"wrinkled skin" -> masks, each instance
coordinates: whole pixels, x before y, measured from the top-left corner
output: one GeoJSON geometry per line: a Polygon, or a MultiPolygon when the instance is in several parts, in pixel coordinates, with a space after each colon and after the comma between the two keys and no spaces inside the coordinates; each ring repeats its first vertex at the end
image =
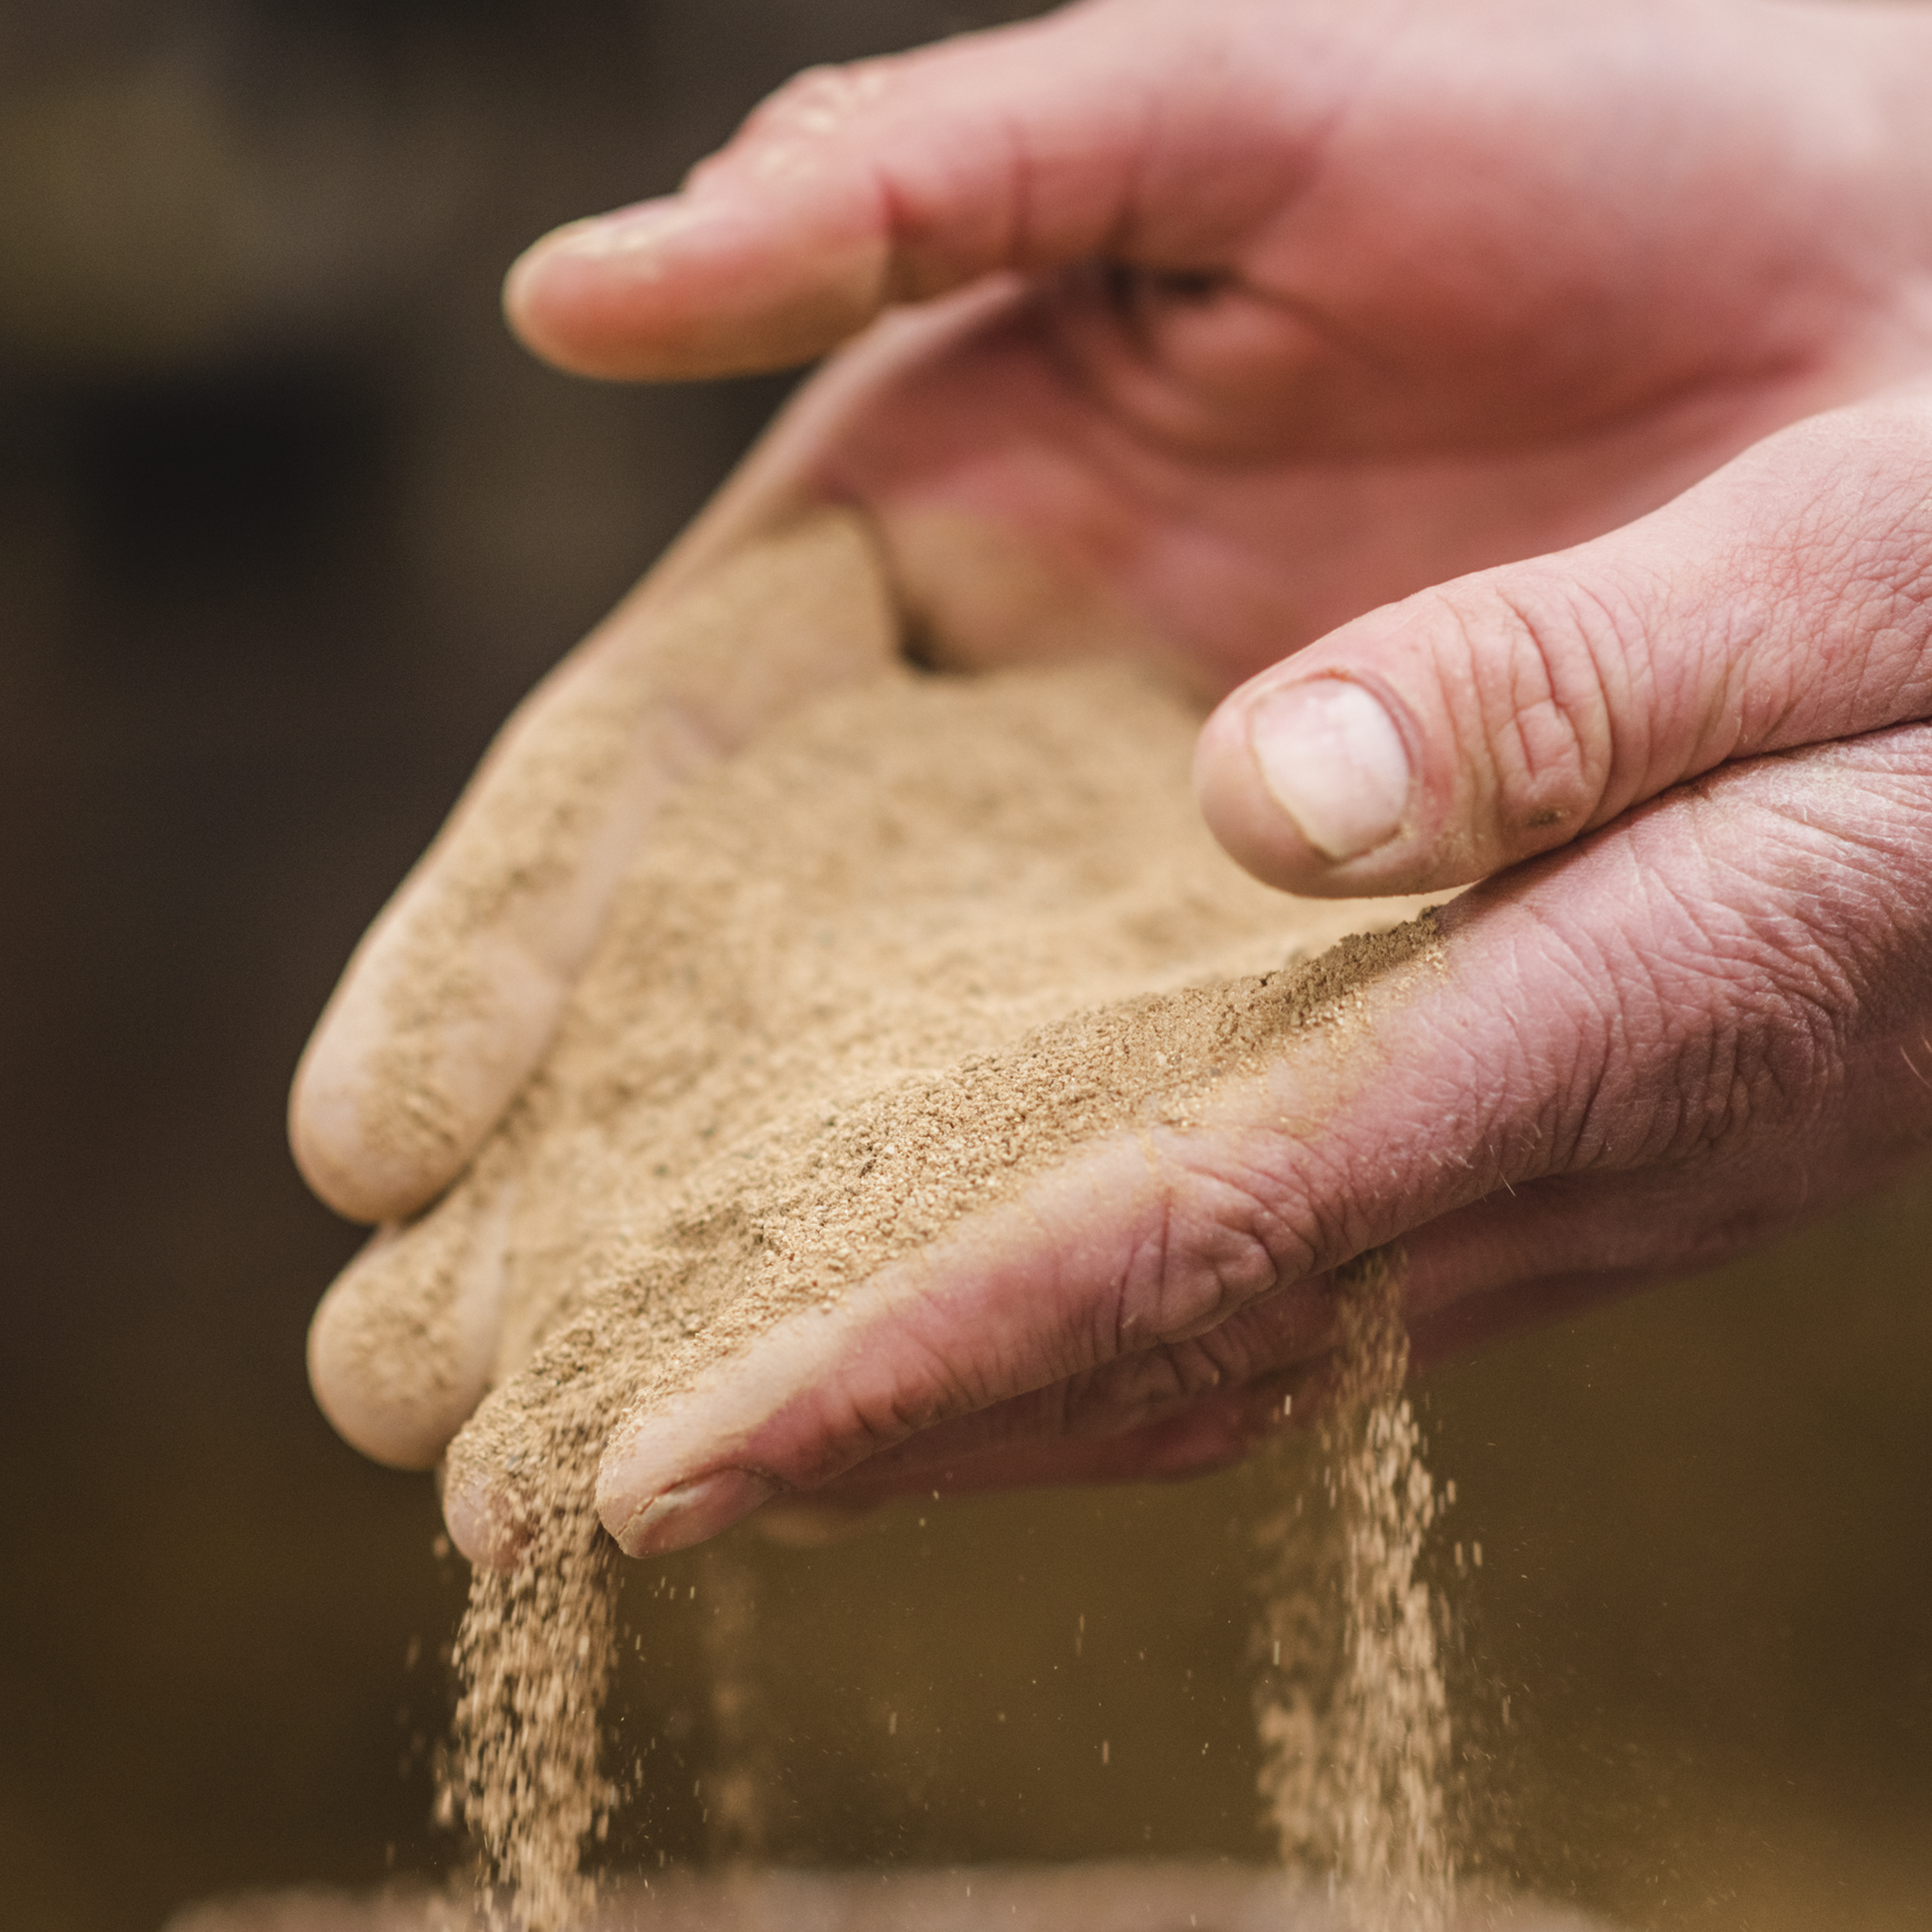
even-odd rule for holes
{"type": "MultiPolygon", "coordinates": [[[[1179,665],[1221,703],[1202,738],[1198,783],[1211,826],[1260,877],[1305,894],[1352,896],[1477,885],[1447,913],[1445,970],[1378,1019],[1384,1072],[1314,1103],[1284,1075],[1223,1096],[1216,1119],[1156,1149],[1103,1146],[813,1318],[779,1327],[610,1446],[599,1501],[631,1554],[698,1541],[768,1498],[864,1499],[898,1487],[1181,1473],[1236,1457],[1326,1347],[1323,1273],[1374,1243],[1403,1241],[1419,1358],[1738,1248],[1918,1159],[1932,1119],[1932,26],[1902,8],[1493,0],[1451,9],[1315,0],[1094,0],[1038,23],[792,82],[673,199],[558,231],[512,272],[510,318],[538,353],[591,375],[685,376],[783,364],[851,339],[653,578],[559,676],[592,682],[647,632],[653,603],[758,528],[827,496],[870,513],[908,622],[934,656],[970,666],[1094,641],[1179,665]]],[[[296,1094],[297,1150],[322,1192],[373,1220],[413,1210],[449,1181],[537,1056],[608,897],[608,865],[505,936],[497,1051],[437,1155],[384,1167],[353,1126],[378,1065],[394,952],[372,937],[320,1031],[296,1094]]],[[[665,773],[641,772],[611,819],[615,844],[644,836],[665,773]]],[[[452,1527],[474,1555],[494,1547],[481,1498],[452,1495],[452,1527]]],[[[386,917],[398,931],[439,889],[436,852],[386,917]]],[[[707,757],[749,733],[750,715],[708,723],[707,757]]],[[[541,690],[498,759],[542,738],[541,690]]]]}

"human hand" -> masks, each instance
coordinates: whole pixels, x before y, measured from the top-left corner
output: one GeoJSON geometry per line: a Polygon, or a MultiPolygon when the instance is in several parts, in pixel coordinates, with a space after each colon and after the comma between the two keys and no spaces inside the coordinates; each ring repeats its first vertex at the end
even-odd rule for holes
{"type": "MultiPolygon", "coordinates": [[[[1376,983],[1365,996],[1371,1050],[1313,1043],[1219,1091],[1192,1126],[1101,1138],[1025,1190],[844,1294],[835,1310],[777,1323],[675,1398],[629,1419],[605,1451],[599,1499],[606,1523],[633,1555],[699,1540],[770,1497],[862,1502],[901,1489],[1188,1473],[1237,1457],[1298,1386],[1318,1397],[1335,1322],[1325,1272],[1367,1248],[1400,1240],[1419,1361],[1532,1317],[1723,1256],[1884,1180],[1932,1142],[1932,400],[1908,395],[1785,431],[1652,518],[1564,555],[1473,577],[1368,618],[1231,699],[1202,743],[1210,820],[1251,866],[1293,884],[1320,869],[1250,753],[1243,721],[1337,662],[1396,706],[1414,761],[1408,830],[1340,871],[1357,889],[1436,886],[1568,839],[1465,894],[1441,913],[1434,969],[1376,983]]],[[[487,1550],[491,1469],[470,1461],[451,1499],[470,1548],[487,1550]]]]}
{"type": "MultiPolygon", "coordinates": [[[[1211,818],[1254,867],[1286,876],[1321,863],[1277,804],[1240,722],[1294,684],[1336,682],[1321,659],[1344,648],[1349,686],[1396,702],[1415,755],[1410,830],[1353,865],[1374,883],[1440,884],[1553,835],[1535,821],[1560,806],[1560,829],[1610,823],[1468,892],[1437,916],[1439,939],[1357,990],[1352,1033],[1298,1032],[1172,1117],[1092,1133],[1040,1173],[800,1311],[732,1319],[731,1345],[647,1335],[660,1401],[614,1383],[591,1409],[604,1520],[633,1555],[698,1540],[772,1497],[849,1507],[900,1490],[1195,1472],[1235,1457],[1301,1393],[1319,1400],[1337,1313],[1324,1276],[1362,1249],[1401,1240],[1419,1360],[1523,1319],[1722,1255],[1880,1179],[1923,1151],[1932,1123],[1932,910],[1912,887],[1932,850],[1932,728],[1887,722],[1932,716],[1931,497],[1898,482],[1932,475],[1932,403],[1907,396],[1786,431],[1651,519],[1564,555],[1469,578],[1371,618],[1235,696],[1202,744],[1211,818]],[[1517,692],[1544,678],[1534,709],[1571,755],[1524,766],[1518,715],[1470,702],[1495,678],[1517,692]]],[[[515,1535],[503,1443],[557,1429],[554,1371],[507,1379],[450,1459],[449,1521],[472,1556],[500,1559],[515,1535]]],[[[409,1275],[484,1307],[514,1242],[494,1216],[522,1158],[514,1126],[451,1198],[405,1236],[409,1275]]],[[[380,1248],[331,1296],[384,1313],[394,1250],[380,1248]]],[[[425,1348],[393,1320],[378,1365],[421,1383],[425,1348]]],[[[585,1313],[581,1302],[514,1339],[512,1369],[585,1313]]],[[[598,1163],[567,1142],[537,1191],[598,1163]]],[[[339,1354],[324,1399],[374,1386],[339,1354]]],[[[417,1449],[428,1460],[484,1376],[417,1449]]],[[[394,1429],[400,1405],[375,1402],[373,1429],[394,1429]]]]}
{"type": "MultiPolygon", "coordinates": [[[[1784,793],[1764,801],[1731,772],[1694,807],[1682,799],[1567,856],[1527,880],[1484,889],[1449,919],[1445,958],[1462,1004],[1444,992],[1408,1004],[1382,1022],[1395,1055],[1463,1030],[1495,1073],[1436,1082],[1441,1118],[1422,1123],[1399,1102],[1432,1090],[1403,1068],[1404,1096],[1370,1095],[1355,1114],[1322,1114],[1327,1153],[1303,1152],[1304,1172],[1287,1175],[1274,1248],[1218,1225],[1211,1209],[1218,1198],[1239,1213],[1242,1189],[1225,1178],[1259,1173],[1252,1123],[1230,1097],[1230,1113],[1174,1154],[1175,1169],[1148,1194],[1123,1170],[1064,1180],[1099,1220],[1033,1203],[1032,1250],[1012,1231],[973,1227],[935,1257],[917,1305],[924,1321],[862,1295],[806,1338],[779,1328],[678,1411],[651,1419],[607,1464],[606,1505],[635,1547],[667,1547],[632,1527],[651,1497],[708,1476],[697,1464],[725,1449],[756,1474],[689,1496],[670,1516],[682,1539],[716,1528],[770,1484],[809,1489],[845,1468],[848,1494],[971,1465],[975,1480],[1173,1470],[1205,1465],[1232,1452],[1274,1406],[1276,1377],[1319,1354],[1321,1304],[1308,1284],[1331,1261],[1409,1227],[1419,1343],[1426,1353],[1449,1335],[1713,1251],[1787,1205],[1800,1144],[1820,1158],[1805,1183],[1813,1201],[1876,1175],[1876,1147],[1897,1158],[1919,1131],[1919,1117],[1905,1106],[1882,1122],[1848,1109],[1847,1084],[1879,1066],[1901,1083],[1916,1051],[1913,937],[1876,915],[1853,837],[1851,857],[1821,848],[1802,855],[1831,881],[1822,935],[1798,917],[1807,883],[1777,870],[1789,842],[1772,840],[1784,793]],[[1682,1036],[1669,1014],[1645,1037],[1600,1038],[1598,1059],[1581,1052],[1568,1031],[1587,1018],[1566,990],[1542,921],[1556,917],[1601,962],[1612,1012],[1626,997],[1620,981],[1655,971],[1656,933],[1599,895],[1617,877],[1686,898],[1688,929],[1759,913],[1782,920],[1796,979],[1822,951],[1849,977],[1848,1004],[1805,1091],[1795,1094],[1781,1122],[1762,1109],[1747,1147],[1721,1133],[1723,1160],[1708,1154],[1692,1125],[1680,1146],[1656,1130],[1675,1054],[1717,1062],[1725,1049],[1756,1046],[1774,1084],[1789,1070],[1779,1018],[1731,1009],[1724,980],[1687,975],[1682,1036]],[[1173,1253],[1176,1281],[1143,1280],[1157,1311],[1186,1303],[1211,1323],[1223,1307],[1282,1284],[1205,1334],[1177,1340],[1173,1324],[1130,1323],[1119,1332],[1133,1346],[1117,1365],[1103,1355],[1081,1367],[1060,1332],[1041,1336],[1024,1311],[1076,1330],[1094,1309],[1133,1290],[1135,1232],[1157,1223],[1182,1234],[1173,1253]],[[1703,884],[1649,871],[1684,830],[1683,813],[1697,811],[1689,835],[1726,868],[1770,873],[1736,905],[1703,884]],[[1564,1099],[1580,1081],[1594,1139],[1567,1157],[1506,1159],[1486,1143],[1506,1129],[1556,1135],[1564,1099]],[[920,1405],[910,1354],[951,1343],[967,1392],[920,1405]],[[1000,1371],[1043,1377],[1003,1391],[997,1378],[975,1380],[975,1336],[981,1349],[1009,1312],[1015,1337],[1000,1371]],[[1390,1172],[1382,1183],[1351,1194],[1345,1149],[1359,1143],[1390,1172]],[[917,1447],[866,1454],[899,1428],[922,1430],[917,1447]],[[1621,873],[1600,855],[1636,838],[1639,857],[1621,873]],[[1500,1014],[1475,994],[1522,983],[1500,1014]],[[1589,1251],[1587,1268],[1551,1269],[1557,1252],[1589,1251]],[[1531,1180],[1521,1209],[1490,1189],[1531,1180]],[[864,1426],[841,1436],[827,1403],[864,1426]],[[1410,1171],[1385,1151],[1407,1135],[1410,1171]],[[1706,829],[1742,830],[1742,851],[1706,829]],[[865,1421],[884,1402],[891,1428],[865,1421]],[[1319,1158],[1326,1198],[1306,1164],[1319,1158]],[[1663,1152],[1667,1182],[1645,1152],[1663,1152]],[[1540,997],[1548,1026],[1528,1022],[1540,997]]],[[[899,592],[943,654],[977,663],[995,655],[1019,611],[988,602],[986,587],[1019,584],[1021,605],[1066,634],[1111,634],[1119,648],[1157,651],[1176,644],[1206,682],[1249,668],[1284,642],[1302,641],[1323,621],[1463,564],[1603,526],[1669,490],[1771,422],[1910,366],[1911,252],[1896,197],[1874,176],[1835,165],[1810,182],[1812,190],[1836,190],[1835,241],[1864,259],[1854,274],[1836,249],[1808,297],[1768,301],[1804,238],[1772,219],[1757,260],[1764,273],[1740,275],[1731,255],[1722,274],[1700,277],[1700,256],[1718,254],[1712,225],[1721,197],[1709,197],[1693,241],[1660,267],[1654,260],[1629,268],[1630,280],[1679,299],[1697,326],[1684,332],[1715,364],[1608,400],[1590,371],[1561,368],[1549,382],[1525,381],[1523,406],[1486,430],[1476,412],[1433,421],[1425,408],[1408,440],[1384,423],[1362,388],[1358,441],[1340,415],[1296,421],[1297,391],[1347,397],[1346,358],[1300,342],[1281,359],[1290,420],[1283,431],[1287,456],[1274,465],[1241,448],[1174,434],[1138,408],[1135,375],[1103,356],[1052,399],[1079,328],[1100,320],[1107,341],[1105,308],[1079,281],[972,290],[941,314],[886,327],[812,390],[701,536],[754,526],[773,502],[827,492],[856,496],[883,531],[899,592]],[[1777,353],[1718,297],[1754,286],[1757,320],[1810,312],[1777,353]],[[1332,519],[1338,480],[1352,484],[1350,514],[1362,520],[1359,544],[1336,543],[1332,519]],[[1032,402],[1006,416],[990,406],[1009,380],[1032,402]],[[1095,450],[1136,461],[1068,463],[1095,450]],[[1559,406],[1569,386],[1579,400],[1571,421],[1559,406]]],[[[1411,626],[1413,612],[1352,628],[1346,662],[1328,649],[1297,662],[1290,676],[1347,668],[1347,682],[1395,701],[1406,770],[1350,822],[1322,824],[1298,797],[1312,842],[1277,814],[1268,785],[1249,766],[1253,694],[1246,694],[1211,733],[1203,773],[1216,824],[1250,863],[1306,892],[1462,879],[1572,836],[1679,777],[1774,746],[1922,716],[1910,677],[1839,686],[1839,711],[1751,700],[1759,674],[1779,653],[1725,650],[1721,621],[1682,676],[1673,667],[1681,627],[1676,606],[1649,609],[1651,650],[1612,664],[1599,648],[1571,653],[1571,670],[1604,667],[1610,683],[1525,685],[1518,676],[1535,657],[1577,578],[1568,558],[1529,584],[1464,588],[1432,609],[1439,621],[1461,611],[1456,595],[1490,616],[1528,589],[1541,589],[1544,618],[1503,642],[1532,647],[1500,651],[1477,683],[1469,660],[1397,636],[1390,624],[1411,626]],[[1524,735],[1508,759],[1509,698],[1527,691],[1531,721],[1554,726],[1558,748],[1574,755],[1554,778],[1548,745],[1524,735]],[[1648,676],[1684,701],[1672,722],[1651,718],[1648,676]],[[1350,855],[1380,804],[1395,833],[1350,855]],[[1701,698],[1728,730],[1689,729],[1701,698]],[[1425,726],[1468,734],[1461,745],[1410,736],[1425,726]],[[1420,669],[1439,701],[1403,687],[1402,671],[1420,669]],[[1565,707],[1597,706],[1595,738],[1565,707]],[[1485,766],[1482,730],[1501,754],[1485,766]]],[[[1725,564],[1731,512],[1777,490],[1747,471],[1738,499],[1702,498],[1710,527],[1638,524],[1656,549],[1617,553],[1628,586],[1666,569],[1723,616],[1735,585],[1721,566],[1697,577],[1699,558],[1725,564]]],[[[1890,434],[1891,483],[1859,470],[1858,504],[1839,516],[1841,544],[1828,558],[1810,538],[1797,551],[1817,568],[1818,611],[1835,617],[1835,595],[1863,583],[1859,553],[1872,505],[1911,478],[1914,431],[1890,434]]],[[[1909,759],[1854,767],[1850,779],[1820,751],[1804,761],[1804,785],[1875,790],[1882,842],[1907,849],[1913,837],[1909,759]]],[[[1446,369],[1479,399],[1483,366],[1507,389],[1509,358],[1536,374],[1536,342],[1508,333],[1432,368],[1444,396],[1455,400],[1446,369]]],[[[1822,138],[1846,91],[1818,85],[1818,63],[1777,132],[1809,164],[1835,144],[1822,138]]],[[[1640,330],[1598,329],[1594,355],[1656,374],[1669,356],[1640,330]]],[[[1191,305],[1167,308],[1141,339],[1199,345],[1191,305]]],[[[1802,624],[1785,635],[1786,695],[1813,639],[1802,624]]],[[[538,335],[542,260],[525,274],[522,311],[538,335]]],[[[1805,503],[1816,487],[1803,444],[1796,484],[1779,501],[1805,503]]],[[[1735,125],[1718,144],[1730,168],[1763,179],[1761,147],[1749,168],[1736,169],[1735,125]]],[[[1764,199],[1771,212],[1817,204],[1784,185],[1764,199]]],[[[1681,1097],[1688,1121],[1711,1100],[1688,1078],[1681,1097]]],[[[1428,380],[1411,381],[1409,404],[1427,400],[1428,380]]],[[[681,267],[664,285],[694,285],[681,267]]],[[[1867,431],[1854,424],[1843,457],[1867,431]]],[[[1725,207],[1732,230],[1749,209],[1725,207]]]]}
{"type": "Polygon", "coordinates": [[[819,398],[806,484],[874,514],[908,606],[945,646],[976,661],[1009,653],[1067,601],[1184,658],[1207,688],[1222,689],[1363,611],[1453,575],[1592,536],[1658,504],[1771,428],[1917,372],[1926,364],[1929,157],[1916,79],[1932,60],[1932,33],[1895,10],[1635,0],[1608,7],[1498,0],[1449,11],[1347,0],[1092,0],[1028,26],[794,80],[671,198],[564,228],[531,249],[509,278],[509,316],[537,352],[587,374],[658,378],[781,364],[829,349],[894,304],[925,304],[921,324],[876,337],[819,398]]]}
{"type": "Polygon", "coordinates": [[[1893,10],[1639,0],[1609,8],[1497,0],[1471,11],[1272,0],[1100,0],[1038,23],[792,82],[673,200],[559,232],[518,266],[508,306],[528,341],[565,365],[613,375],[687,375],[780,363],[825,350],[893,302],[913,301],[815,380],[735,483],[645,585],[517,714],[448,828],[357,953],[305,1060],[292,1113],[298,1160],[323,1197],[363,1220],[413,1213],[456,1176],[537,1060],[600,928],[616,879],[675,785],[811,687],[809,668],[652,693],[655,614],[723,552],[819,498],[863,504],[885,548],[898,603],[928,652],[974,665],[1094,645],[1177,662],[1211,696],[1365,610],[1474,568],[1591,536],[1655,505],[1771,427],[1916,368],[1924,354],[1927,187],[1917,128],[1923,30],[1893,10]],[[537,809],[552,739],[601,706],[632,721],[602,789],[561,815],[537,809]],[[515,869],[491,868],[483,823],[524,820],[515,869]],[[412,1017],[460,996],[467,1018],[430,1044],[412,1017]]]}

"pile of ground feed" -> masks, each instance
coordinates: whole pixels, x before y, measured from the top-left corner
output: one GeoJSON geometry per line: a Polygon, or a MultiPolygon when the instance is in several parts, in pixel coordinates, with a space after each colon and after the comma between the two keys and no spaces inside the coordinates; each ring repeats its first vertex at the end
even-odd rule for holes
{"type": "Polygon", "coordinates": [[[463,1683],[452,1793],[531,1926],[563,1925],[586,1902],[578,1859],[618,1796],[598,1766],[597,1713],[611,1667],[614,1551],[592,1506],[600,1455],[616,1425],[689,1387],[708,1365],[785,1316],[819,1306],[1099,1136],[1158,1127],[1185,1130],[1214,1091],[1292,1051],[1333,1055],[1360,1035],[1363,988],[1429,970],[1437,941],[1427,917],[1392,926],[1404,907],[1299,901],[1260,887],[1227,860],[1199,822],[1188,775],[1198,714],[1146,673],[1093,662],[955,679],[897,667],[801,709],[682,795],[652,832],[545,1063],[452,1194],[383,1250],[381,1292],[366,1297],[372,1352],[433,1321],[454,1278],[500,1266],[501,1321],[492,1391],[451,1451],[452,1480],[483,1483],[526,1538],[512,1571],[479,1574],[456,1652],[463,1683]]]}

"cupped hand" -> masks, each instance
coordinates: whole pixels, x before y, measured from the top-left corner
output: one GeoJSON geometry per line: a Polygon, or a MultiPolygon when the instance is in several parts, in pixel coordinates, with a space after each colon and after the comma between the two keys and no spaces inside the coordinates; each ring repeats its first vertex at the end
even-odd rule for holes
{"type": "Polygon", "coordinates": [[[559,232],[518,266],[509,307],[527,340],[565,365],[608,375],[693,375],[810,356],[903,302],[818,378],[639,598],[518,718],[443,840],[373,933],[312,1047],[296,1102],[297,1148],[325,1195],[372,1219],[413,1211],[457,1173],[541,1053],[623,865],[668,789],[814,683],[806,654],[718,698],[701,670],[670,689],[652,668],[667,603],[750,536],[826,497],[863,508],[920,646],[948,663],[1096,646],[1166,659],[1213,693],[1331,632],[1228,701],[1203,743],[1202,792],[1216,830],[1263,876],[1313,894],[1429,889],[1589,838],[1470,895],[1446,916],[1442,971],[1381,1012],[1386,1074],[1311,1113],[1287,1067],[1148,1164],[1106,1147],[809,1330],[775,1329],[673,1410],[638,1423],[606,1464],[606,1520],[635,1549],[703,1535],[774,1490],[1174,1470],[1225,1459],[1321,1359],[1323,1271],[1369,1244],[1406,1236],[1421,1345],[1710,1253],[1867,1180],[1918,1143],[1926,933],[1890,871],[1923,856],[1924,745],[1911,729],[1832,750],[1829,742],[1923,718],[1924,410],[1908,399],[1822,419],[1678,494],[1774,428],[1926,367],[1928,230],[1912,74],[1928,65],[1916,22],[1855,8],[1494,5],[1474,11],[1098,0],[1038,24],[792,83],[673,200],[559,232]],[[542,782],[554,720],[618,680],[643,692],[604,786],[492,875],[469,829],[542,782]],[[435,976],[461,981],[468,1031],[426,1053],[410,1020],[435,976]]]}

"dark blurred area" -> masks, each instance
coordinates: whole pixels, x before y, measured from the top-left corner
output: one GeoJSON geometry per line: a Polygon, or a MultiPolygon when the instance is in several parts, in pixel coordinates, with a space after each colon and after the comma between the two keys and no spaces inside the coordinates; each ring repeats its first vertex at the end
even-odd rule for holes
{"type": "MultiPolygon", "coordinates": [[[[514,0],[14,0],[0,20],[0,1127],[7,1332],[0,1359],[0,1922],[52,1932],[146,1932],[184,1899],[236,1888],[438,1871],[460,1853],[431,1823],[430,1758],[446,1710],[439,1656],[462,1598],[428,1483],[365,1465],[314,1414],[301,1363],[310,1307],[359,1237],[307,1198],[283,1152],[282,1094],[301,1041],[356,935],[426,840],[508,706],[680,527],[785,391],[783,380],[632,391],[568,382],[524,358],[496,319],[502,267],[551,223],[662,190],[795,67],[915,42],[1035,9],[904,0],[592,0],[563,11],[514,0]]],[[[1499,1757],[1483,1842],[1530,1880],[1654,1926],[1908,1925],[1932,1887],[1919,1822],[1932,1813],[1931,1202],[1916,1185],[1725,1274],[1526,1339],[1440,1378],[1430,1400],[1440,1468],[1461,1488],[1454,1531],[1489,1548],[1462,1614],[1469,1732],[1499,1757]]],[[[800,1861],[1260,1854],[1247,1702],[1240,1476],[1201,1486],[909,1510],[842,1549],[790,1554],[742,1540],[633,1578],[620,1756],[639,1780],[617,1850],[636,1863],[754,1850],[800,1861]]]]}

